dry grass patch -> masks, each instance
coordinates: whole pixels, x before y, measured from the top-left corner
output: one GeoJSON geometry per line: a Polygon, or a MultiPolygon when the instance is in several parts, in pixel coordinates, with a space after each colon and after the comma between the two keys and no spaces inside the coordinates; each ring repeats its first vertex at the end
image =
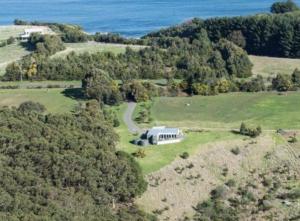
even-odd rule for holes
{"type": "Polygon", "coordinates": [[[279,58],[270,57],[258,56],[249,56],[252,63],[254,64],[253,69],[253,73],[256,75],[260,74],[266,78],[269,77],[273,77],[277,74],[279,73],[288,74],[292,74],[294,70],[294,69],[299,68],[300,70],[300,59],[279,58]]]}
{"type": "Polygon", "coordinates": [[[248,172],[264,165],[264,157],[267,152],[273,150],[275,146],[275,142],[271,135],[265,135],[255,139],[248,139],[248,138],[231,141],[225,141],[207,144],[202,146],[199,153],[187,159],[183,159],[179,158],[167,166],[156,172],[152,173],[147,176],[149,187],[145,194],[136,202],[148,212],[159,212],[158,216],[160,220],[178,220],[184,216],[193,214],[193,207],[200,201],[207,199],[212,189],[225,182],[230,178],[241,180],[247,177],[248,172]],[[240,154],[233,154],[231,150],[236,147],[240,148],[240,154]]]}

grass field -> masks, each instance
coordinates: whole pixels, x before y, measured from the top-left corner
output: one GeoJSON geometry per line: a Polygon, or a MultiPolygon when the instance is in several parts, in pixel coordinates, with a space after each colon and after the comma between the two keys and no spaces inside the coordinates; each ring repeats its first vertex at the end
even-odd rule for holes
{"type": "Polygon", "coordinates": [[[68,43],[64,45],[66,45],[66,49],[63,51],[59,52],[53,56],[51,57],[63,57],[70,53],[71,52],[82,53],[87,52],[91,53],[102,52],[112,52],[116,54],[125,52],[126,47],[130,47],[134,49],[138,49],[142,47],[141,46],[137,46],[129,45],[131,46],[119,44],[111,44],[92,42],[87,42],[85,43],[68,43]]]}
{"type": "MultiPolygon", "coordinates": [[[[212,142],[223,140],[228,140],[240,138],[240,136],[229,132],[221,132],[191,132],[187,133],[184,141],[180,143],[160,146],[149,146],[145,148],[146,157],[141,159],[137,159],[142,168],[144,174],[147,174],[156,171],[172,162],[172,161],[180,156],[183,152],[187,152],[191,155],[195,154],[200,150],[202,145],[212,142]]],[[[125,151],[129,153],[133,153],[138,150],[138,146],[132,144],[129,142],[138,137],[130,134],[123,122],[122,119],[123,114],[126,108],[126,103],[117,108],[121,125],[116,130],[120,137],[120,141],[118,145],[118,149],[125,151]]]]}
{"type": "Polygon", "coordinates": [[[38,102],[42,104],[47,108],[47,112],[54,113],[63,113],[72,111],[76,106],[78,102],[74,100],[63,95],[62,93],[64,89],[9,89],[7,90],[0,90],[0,106],[8,106],[12,107],[13,106],[17,107],[23,102],[27,101],[31,101],[38,102]]]}
{"type": "Polygon", "coordinates": [[[286,95],[279,95],[276,93],[266,92],[264,93],[237,93],[223,94],[216,96],[212,96],[206,97],[202,96],[169,98],[165,97],[156,99],[152,107],[152,116],[155,120],[154,124],[159,125],[164,125],[184,127],[209,128],[238,128],[242,122],[254,125],[261,125],[263,129],[276,129],[280,128],[289,129],[300,129],[300,114],[299,110],[300,106],[300,92],[294,92],[286,93],[286,95]]]}
{"type": "Polygon", "coordinates": [[[253,68],[253,72],[255,75],[259,74],[265,77],[266,78],[270,76],[272,77],[273,76],[279,73],[288,74],[292,74],[295,68],[299,68],[300,70],[300,59],[277,58],[270,57],[256,56],[249,56],[251,61],[254,65],[253,68]]]}

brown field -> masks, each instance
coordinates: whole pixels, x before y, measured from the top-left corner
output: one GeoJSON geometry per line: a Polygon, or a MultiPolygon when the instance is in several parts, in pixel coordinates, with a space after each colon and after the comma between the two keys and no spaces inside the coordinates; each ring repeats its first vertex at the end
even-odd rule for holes
{"type": "Polygon", "coordinates": [[[232,141],[224,141],[207,144],[201,147],[201,151],[195,155],[186,160],[179,158],[169,165],[156,172],[150,174],[146,177],[149,183],[148,191],[136,202],[148,212],[159,211],[164,211],[158,215],[159,220],[170,220],[174,221],[179,220],[185,216],[190,217],[194,214],[193,208],[197,203],[208,199],[210,192],[219,185],[232,178],[236,180],[240,183],[244,182],[251,171],[264,168],[269,164],[277,164],[279,159],[283,161],[291,162],[296,168],[300,166],[300,162],[295,160],[295,158],[287,149],[278,144],[284,141],[276,136],[271,134],[266,134],[256,139],[250,139],[246,138],[232,141]],[[268,153],[274,153],[272,159],[267,163],[264,156],[268,153]],[[241,152],[237,155],[232,153],[231,148],[239,147],[241,152]],[[225,178],[222,174],[223,168],[228,168],[228,174],[225,178]]]}
{"type": "Polygon", "coordinates": [[[254,64],[253,69],[253,73],[256,75],[260,74],[266,78],[268,77],[272,77],[279,73],[288,74],[292,74],[292,73],[296,68],[300,69],[300,59],[279,58],[270,57],[258,56],[249,56],[252,63],[254,64]]]}

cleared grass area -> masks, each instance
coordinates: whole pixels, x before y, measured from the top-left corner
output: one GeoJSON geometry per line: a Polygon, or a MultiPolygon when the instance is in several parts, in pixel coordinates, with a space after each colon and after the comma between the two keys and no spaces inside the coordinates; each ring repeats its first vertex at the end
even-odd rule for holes
{"type": "MultiPolygon", "coordinates": [[[[191,156],[200,150],[202,145],[212,142],[223,140],[229,140],[238,138],[241,136],[228,132],[221,132],[190,132],[185,134],[186,136],[183,142],[177,144],[173,144],[160,146],[148,146],[143,148],[146,154],[146,157],[137,159],[142,168],[144,174],[148,174],[161,168],[169,164],[181,154],[184,152],[188,152],[191,156]]],[[[138,137],[130,134],[128,130],[124,124],[122,120],[123,114],[126,110],[127,104],[124,104],[117,108],[118,113],[121,124],[116,130],[120,137],[120,141],[118,145],[118,149],[130,153],[130,154],[136,152],[139,148],[139,147],[129,142],[138,137]]]]}
{"type": "Polygon", "coordinates": [[[263,129],[276,129],[280,128],[287,129],[300,129],[300,114],[299,110],[300,106],[300,92],[294,92],[286,93],[286,95],[278,95],[277,93],[267,92],[263,93],[237,93],[223,94],[216,96],[210,96],[206,97],[202,96],[169,98],[167,97],[158,98],[155,100],[151,110],[156,125],[161,125],[176,126],[188,128],[213,128],[217,129],[228,128],[239,128],[241,122],[243,122],[254,125],[261,125],[263,129]]]}
{"type": "Polygon", "coordinates": [[[79,53],[83,53],[87,52],[91,53],[102,52],[111,52],[117,54],[126,52],[125,51],[127,46],[137,50],[143,47],[141,46],[128,45],[118,44],[111,44],[92,42],[87,42],[85,43],[66,43],[66,49],[63,51],[59,52],[53,56],[52,55],[53,58],[58,57],[64,57],[70,53],[72,52],[79,53]]]}
{"type": "Polygon", "coordinates": [[[66,97],[62,93],[65,89],[16,89],[12,90],[8,89],[9,90],[0,90],[0,106],[7,106],[11,107],[13,106],[18,107],[22,103],[26,101],[31,101],[38,102],[42,104],[47,108],[47,112],[52,113],[63,113],[72,111],[78,103],[76,100],[66,97]]]}
{"type": "Polygon", "coordinates": [[[272,77],[279,73],[287,74],[291,74],[295,70],[293,69],[299,68],[300,70],[300,59],[279,58],[270,57],[258,56],[249,56],[251,61],[254,65],[253,68],[253,72],[255,75],[259,74],[265,77],[266,78],[270,76],[272,77]]]}
{"type": "Polygon", "coordinates": [[[17,43],[14,44],[3,47],[0,47],[0,76],[4,74],[5,73],[5,69],[8,64],[12,62],[20,59],[24,56],[31,53],[19,44],[17,43]]]}

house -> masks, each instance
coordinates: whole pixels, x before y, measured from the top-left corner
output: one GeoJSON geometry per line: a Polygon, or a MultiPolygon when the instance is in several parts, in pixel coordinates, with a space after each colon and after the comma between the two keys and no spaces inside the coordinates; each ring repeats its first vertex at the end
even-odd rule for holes
{"type": "Polygon", "coordinates": [[[43,35],[48,33],[46,32],[48,32],[46,28],[42,27],[32,27],[34,28],[26,29],[25,28],[24,33],[20,35],[20,40],[23,42],[27,42],[30,36],[35,33],[43,35]]]}
{"type": "Polygon", "coordinates": [[[169,144],[181,142],[183,139],[184,138],[183,133],[180,129],[176,128],[168,128],[164,126],[160,127],[153,127],[153,128],[148,130],[145,134],[147,141],[152,144],[155,145],[169,144]]]}

